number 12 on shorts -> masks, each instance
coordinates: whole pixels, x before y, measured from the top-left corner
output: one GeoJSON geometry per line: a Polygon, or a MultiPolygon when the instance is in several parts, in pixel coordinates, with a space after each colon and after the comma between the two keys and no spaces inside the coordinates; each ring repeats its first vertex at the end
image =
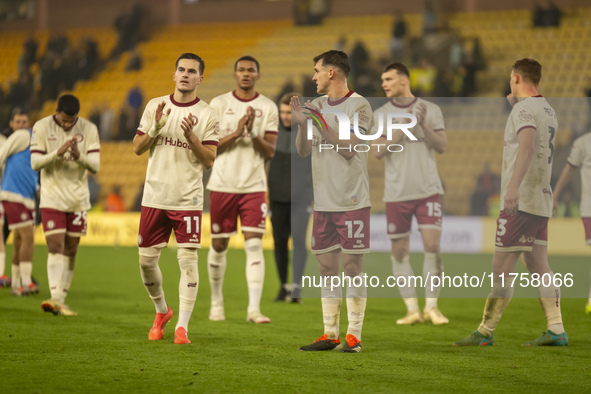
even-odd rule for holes
{"type": "Polygon", "coordinates": [[[352,221],[348,220],[350,221],[345,221],[345,225],[347,226],[347,237],[350,238],[363,238],[364,234],[362,233],[364,225],[364,222],[361,220],[356,220],[352,221]],[[353,228],[354,226],[358,226],[354,234],[353,233],[353,228]]]}
{"type": "Polygon", "coordinates": [[[193,219],[195,223],[195,233],[199,233],[200,226],[199,221],[199,216],[195,216],[191,217],[190,216],[186,216],[182,219],[186,222],[187,226],[187,234],[191,234],[192,232],[192,228],[191,226],[193,219]]]}

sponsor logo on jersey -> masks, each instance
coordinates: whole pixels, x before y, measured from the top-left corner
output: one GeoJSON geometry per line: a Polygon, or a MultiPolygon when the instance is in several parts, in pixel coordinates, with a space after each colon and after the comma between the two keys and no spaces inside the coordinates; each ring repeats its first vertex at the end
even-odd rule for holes
{"type": "Polygon", "coordinates": [[[155,146],[159,146],[166,145],[174,147],[182,148],[190,150],[191,149],[188,143],[177,138],[167,137],[158,136],[156,142],[155,141],[155,146]]]}
{"type": "Polygon", "coordinates": [[[235,114],[232,108],[230,108],[226,111],[225,115],[233,115],[235,114]]]}

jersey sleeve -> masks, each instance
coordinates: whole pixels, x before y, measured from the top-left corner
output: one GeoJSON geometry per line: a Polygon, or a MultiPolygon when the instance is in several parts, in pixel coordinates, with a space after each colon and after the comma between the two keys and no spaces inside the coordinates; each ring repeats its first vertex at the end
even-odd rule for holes
{"type": "Polygon", "coordinates": [[[278,135],[278,126],[279,118],[277,106],[274,103],[269,105],[269,111],[267,111],[267,116],[265,121],[264,134],[271,134],[278,135]]]}
{"type": "Polygon", "coordinates": [[[572,166],[577,168],[581,166],[583,162],[584,154],[584,147],[582,139],[577,139],[572,146],[571,151],[567,159],[568,164],[572,166]]]}
{"type": "Polygon", "coordinates": [[[151,128],[154,121],[155,106],[153,104],[153,100],[151,100],[146,106],[139,124],[136,134],[141,135],[148,133],[151,128]]]}
{"type": "Polygon", "coordinates": [[[208,118],[206,128],[203,139],[202,144],[205,145],[212,145],[217,146],[219,141],[219,135],[220,129],[218,117],[216,111],[212,110],[210,115],[208,118]]]}
{"type": "Polygon", "coordinates": [[[29,131],[22,129],[24,130],[17,130],[4,142],[0,148],[0,167],[3,166],[8,157],[25,150],[29,147],[30,141],[29,131]]]}
{"type": "Polygon", "coordinates": [[[31,154],[47,154],[46,147],[46,132],[45,128],[42,123],[38,122],[33,126],[33,133],[31,139],[31,154]]]}
{"type": "MultiPolygon", "coordinates": [[[[359,131],[363,134],[367,134],[371,130],[374,123],[373,118],[373,113],[370,105],[368,101],[362,98],[358,98],[358,103],[355,105],[354,110],[357,115],[358,119],[358,123],[359,131]]],[[[355,114],[350,114],[350,118],[354,123],[354,118],[355,114]]],[[[355,126],[352,122],[351,127],[355,126]]]]}
{"type": "Polygon", "coordinates": [[[526,128],[531,128],[536,129],[536,124],[532,109],[525,105],[522,105],[517,108],[514,108],[511,114],[517,135],[522,130],[526,128]]]}
{"type": "Polygon", "coordinates": [[[95,153],[99,153],[100,149],[100,141],[98,131],[96,125],[92,124],[90,130],[89,136],[90,140],[87,146],[87,154],[95,153]]]}
{"type": "Polygon", "coordinates": [[[218,121],[222,119],[221,118],[223,112],[223,108],[222,101],[217,97],[213,99],[212,99],[209,105],[212,107],[217,115],[218,119],[218,121]]]}
{"type": "Polygon", "coordinates": [[[429,126],[432,130],[437,132],[440,131],[445,131],[445,124],[443,115],[441,109],[438,105],[434,105],[427,110],[432,112],[431,114],[427,113],[427,115],[429,118],[429,126]]]}

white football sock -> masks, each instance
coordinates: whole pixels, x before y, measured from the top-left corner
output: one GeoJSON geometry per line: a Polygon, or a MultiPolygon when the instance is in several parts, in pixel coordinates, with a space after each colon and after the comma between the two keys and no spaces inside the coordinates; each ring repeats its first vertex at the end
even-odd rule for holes
{"type": "Polygon", "coordinates": [[[146,250],[141,251],[139,258],[141,276],[145,287],[154,304],[157,313],[167,313],[168,309],[167,303],[166,303],[162,286],[162,274],[158,264],[158,262],[160,255],[160,250],[153,248],[145,248],[146,250]]]}
{"type": "Polygon", "coordinates": [[[181,273],[179,284],[179,315],[177,324],[175,330],[182,326],[188,333],[188,324],[197,296],[199,283],[198,262],[197,249],[181,248],[176,251],[181,273]]]}
{"type": "Polygon", "coordinates": [[[64,269],[64,264],[62,260],[62,254],[50,253],[49,252],[47,262],[47,270],[49,287],[52,299],[56,300],[60,299],[62,294],[61,287],[61,282],[62,276],[64,269]]]}
{"type": "Polygon", "coordinates": [[[15,264],[12,264],[11,269],[11,278],[12,276],[11,283],[11,288],[17,291],[19,287],[21,282],[20,277],[20,269],[19,265],[15,264]]]}
{"type": "Polygon", "coordinates": [[[31,276],[32,274],[32,262],[28,261],[26,262],[22,261],[19,263],[20,269],[20,274],[22,287],[24,287],[29,286],[32,282],[31,276]]]}
{"type": "Polygon", "coordinates": [[[63,267],[64,266],[60,283],[61,290],[60,297],[60,302],[64,303],[70,287],[73,278],[75,262],[75,256],[60,255],[62,260],[63,267]]]}
{"type": "MultiPolygon", "coordinates": [[[[340,310],[342,303],[342,287],[336,287],[331,290],[330,280],[327,280],[327,286],[321,287],[321,300],[324,325],[324,332],[327,336],[328,339],[334,340],[339,338],[339,330],[340,310]]],[[[323,285],[324,283],[324,277],[323,279],[323,285]]]]}
{"type": "Polygon", "coordinates": [[[477,330],[486,337],[490,338],[501,318],[504,311],[511,301],[514,291],[514,289],[506,277],[505,279],[504,288],[502,285],[502,281],[498,277],[493,280],[493,287],[486,301],[483,316],[483,320],[477,330]]]}
{"type": "MultiPolygon", "coordinates": [[[[348,326],[347,334],[351,334],[361,341],[361,334],[366,306],[367,300],[367,289],[362,281],[357,281],[363,284],[359,287],[352,286],[347,288],[346,293],[347,298],[348,326]]],[[[357,276],[363,277],[363,272],[357,276]]]]}
{"type": "Polygon", "coordinates": [[[211,290],[211,301],[212,305],[215,303],[223,303],[223,295],[222,290],[225,272],[226,270],[226,258],[227,250],[220,252],[215,251],[214,247],[210,247],[208,254],[208,273],[211,290]]]}
{"type": "Polygon", "coordinates": [[[246,257],[246,276],[248,287],[249,298],[248,313],[260,311],[260,302],[262,294],[265,271],[265,264],[262,246],[262,239],[258,238],[252,238],[244,242],[246,257]]]}
{"type": "Polygon", "coordinates": [[[0,252],[0,276],[4,276],[5,274],[5,251],[1,251],[3,252],[0,252]]]}
{"type": "Polygon", "coordinates": [[[425,309],[429,310],[437,307],[437,299],[439,296],[441,288],[439,286],[431,288],[433,277],[440,277],[443,269],[440,253],[429,253],[425,252],[424,256],[423,273],[423,277],[426,282],[429,277],[429,281],[426,285],[425,291],[426,299],[426,305],[425,309]]]}
{"type": "Polygon", "coordinates": [[[398,287],[401,296],[402,296],[407,307],[408,312],[410,313],[419,311],[418,301],[415,288],[409,284],[410,277],[414,275],[414,273],[409,261],[409,257],[408,255],[403,258],[401,262],[397,260],[391,255],[391,259],[394,277],[406,277],[406,286],[398,287]]]}
{"type": "MultiPolygon", "coordinates": [[[[560,334],[564,332],[564,328],[561,315],[560,300],[560,289],[554,286],[552,282],[548,287],[542,285],[538,287],[539,300],[547,320],[547,329],[556,334],[560,334]]],[[[553,273],[551,273],[553,279],[553,273]]]]}

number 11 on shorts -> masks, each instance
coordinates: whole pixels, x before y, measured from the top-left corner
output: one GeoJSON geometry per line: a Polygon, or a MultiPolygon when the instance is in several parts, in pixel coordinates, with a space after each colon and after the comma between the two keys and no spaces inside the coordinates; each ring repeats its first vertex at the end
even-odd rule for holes
{"type": "Polygon", "coordinates": [[[192,232],[191,224],[194,219],[195,222],[195,233],[199,233],[200,226],[199,221],[199,216],[194,216],[192,217],[188,216],[183,217],[183,218],[187,225],[187,234],[191,234],[192,232]]]}

